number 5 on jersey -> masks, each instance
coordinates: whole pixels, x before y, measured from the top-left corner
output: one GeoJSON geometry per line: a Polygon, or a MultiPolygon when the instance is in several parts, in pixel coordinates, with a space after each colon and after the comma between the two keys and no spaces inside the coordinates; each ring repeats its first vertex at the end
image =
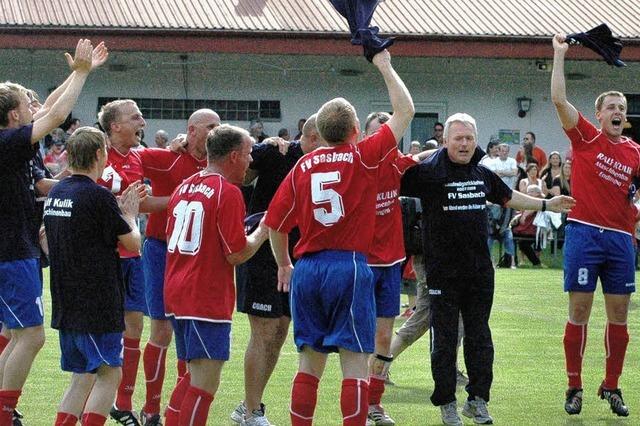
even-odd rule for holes
{"type": "Polygon", "coordinates": [[[191,255],[195,255],[199,250],[201,242],[204,213],[203,204],[199,201],[191,201],[181,200],[175,207],[172,213],[175,218],[175,223],[167,246],[168,252],[173,253],[176,247],[181,254],[191,255]]]}
{"type": "Polygon", "coordinates": [[[312,202],[316,205],[330,203],[330,211],[323,207],[314,208],[314,218],[319,222],[325,226],[331,226],[339,221],[344,215],[344,209],[341,195],[333,189],[325,187],[334,184],[339,183],[341,179],[340,172],[334,171],[335,172],[317,173],[311,174],[311,184],[312,202]]]}

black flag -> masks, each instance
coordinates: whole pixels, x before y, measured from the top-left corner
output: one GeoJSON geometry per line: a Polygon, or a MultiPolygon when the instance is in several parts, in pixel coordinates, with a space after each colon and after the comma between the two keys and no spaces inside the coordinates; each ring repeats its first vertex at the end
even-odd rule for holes
{"type": "Polygon", "coordinates": [[[586,32],[582,33],[568,34],[565,41],[570,44],[581,44],[591,49],[603,57],[609,65],[613,65],[617,67],[623,67],[627,65],[619,58],[623,47],[621,41],[617,38],[613,36],[609,27],[604,23],[586,32]]]}
{"type": "Polygon", "coordinates": [[[371,62],[374,56],[378,53],[391,46],[394,40],[391,38],[382,38],[378,36],[379,28],[375,26],[370,26],[373,14],[378,4],[378,0],[330,0],[337,11],[347,20],[352,37],[351,42],[354,45],[362,45],[364,50],[364,56],[371,62]]]}

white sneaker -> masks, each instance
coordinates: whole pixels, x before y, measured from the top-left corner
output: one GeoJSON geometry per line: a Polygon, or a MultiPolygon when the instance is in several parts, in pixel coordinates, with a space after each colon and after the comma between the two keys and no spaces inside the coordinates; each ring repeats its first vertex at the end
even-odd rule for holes
{"type": "MultiPolygon", "coordinates": [[[[266,417],[265,412],[265,406],[261,403],[259,409],[253,410],[251,414],[247,413],[244,416],[244,418],[241,423],[242,426],[272,426],[266,417]]],[[[246,411],[246,405],[245,408],[246,411]]]]}
{"type": "Polygon", "coordinates": [[[474,423],[479,424],[493,424],[493,418],[489,415],[487,407],[487,402],[481,398],[476,396],[474,400],[467,400],[463,408],[462,413],[465,416],[473,419],[474,423]]]}
{"type": "Polygon", "coordinates": [[[395,426],[395,421],[386,413],[381,405],[370,405],[368,409],[368,420],[372,421],[374,426],[395,426]]]}
{"type": "Polygon", "coordinates": [[[231,413],[230,418],[232,421],[238,424],[241,424],[244,419],[245,414],[247,413],[247,409],[244,403],[244,401],[241,401],[239,405],[235,408],[233,412],[231,413]]]}
{"type": "Polygon", "coordinates": [[[444,425],[453,426],[463,426],[463,423],[457,411],[457,402],[455,401],[450,402],[450,403],[440,406],[441,414],[442,421],[444,425]]]}

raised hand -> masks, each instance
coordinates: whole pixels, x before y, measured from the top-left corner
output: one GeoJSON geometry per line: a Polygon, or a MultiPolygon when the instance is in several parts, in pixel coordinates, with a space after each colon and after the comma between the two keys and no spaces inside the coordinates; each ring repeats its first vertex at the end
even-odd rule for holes
{"type": "Polygon", "coordinates": [[[559,52],[563,52],[563,53],[567,51],[569,47],[568,43],[566,43],[566,35],[561,33],[557,33],[553,38],[553,42],[552,40],[554,50],[559,52]]]}
{"type": "Polygon", "coordinates": [[[92,64],[92,54],[93,48],[89,39],[80,39],[76,47],[75,54],[72,58],[68,52],[65,53],[65,57],[70,68],[74,71],[82,73],[89,73],[93,69],[92,64]]]}
{"type": "Polygon", "coordinates": [[[187,152],[187,146],[188,142],[185,134],[178,134],[170,143],[168,146],[168,149],[173,152],[179,154],[187,152]]]}
{"type": "Polygon", "coordinates": [[[263,142],[270,145],[278,147],[279,152],[283,155],[287,155],[286,154],[289,148],[290,142],[283,139],[279,137],[270,137],[266,139],[263,142]]]}
{"type": "Polygon", "coordinates": [[[109,54],[108,50],[103,40],[93,49],[92,54],[91,69],[92,71],[104,64],[108,58],[109,54]]]}
{"type": "Polygon", "coordinates": [[[143,186],[138,180],[136,182],[128,186],[128,188],[124,190],[120,197],[118,199],[118,204],[120,208],[123,215],[124,216],[130,219],[135,219],[139,212],[140,197],[141,191],[140,187],[143,186]]]}

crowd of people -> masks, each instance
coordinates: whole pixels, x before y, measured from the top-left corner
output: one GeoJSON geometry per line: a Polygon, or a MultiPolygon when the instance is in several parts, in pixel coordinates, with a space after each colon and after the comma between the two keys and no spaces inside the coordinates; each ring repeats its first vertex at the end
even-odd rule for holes
{"type": "MultiPolygon", "coordinates": [[[[567,44],[560,33],[552,39],[555,53],[550,95],[572,146],[571,163],[554,151],[547,157],[529,131],[515,160],[509,157],[509,145],[491,142],[486,154],[479,146],[476,119],[459,112],[436,124],[427,151],[416,145],[404,156],[397,148],[415,113],[412,97],[383,49],[371,61],[384,80],[393,113],[373,112],[366,117],[363,136],[357,110],[344,98],[331,99],[298,125],[300,134],[290,144],[285,137],[268,138],[259,119],[248,130],[223,123],[212,109],[195,110],[188,120],[185,136],[170,143],[166,132],[154,135],[158,148],[139,147],[146,122],[134,100],[116,100],[101,106],[97,127],[78,127],[65,137],[67,166],[53,176],[42,157],[40,142],[62,124],[72,110],[89,75],[108,60],[107,46],[80,39],[74,55],[66,55],[71,75],[40,105],[34,92],[16,83],[0,83],[0,200],[4,207],[0,214],[0,315],[2,322],[0,366],[0,426],[21,425],[17,404],[34,359],[44,344],[43,266],[50,263],[51,326],[59,332],[61,368],[72,376],[58,408],[55,425],[103,425],[109,416],[123,425],[205,425],[230,348],[233,309],[248,315],[251,332],[244,360],[245,395],[230,417],[241,425],[270,425],[262,400],[291,324],[300,362],[291,389],[290,419],[293,426],[312,425],[319,386],[329,353],[339,353],[342,372],[340,403],[343,425],[391,426],[396,423],[382,405],[393,359],[429,329],[431,334],[432,403],[439,407],[443,424],[462,425],[455,394],[459,378],[458,347],[463,347],[468,380],[462,414],[479,424],[493,424],[488,408],[493,377],[494,351],[489,323],[494,291],[494,270],[488,240],[503,238],[507,254],[515,255],[512,231],[536,225],[537,212],[568,215],[565,240],[565,289],[569,294],[569,317],[563,338],[569,385],[565,397],[566,413],[579,414],[582,404],[581,364],[596,280],[602,280],[608,317],[606,373],[598,393],[618,416],[629,415],[618,384],[628,340],[626,322],[630,295],[635,289],[632,235],[637,215],[633,180],[640,175],[640,148],[622,135],[627,100],[620,92],[604,92],[596,102],[597,129],[567,101],[563,65],[567,44]],[[406,257],[400,195],[418,200],[423,230],[413,262],[418,282],[414,313],[394,336],[393,323],[399,313],[403,267],[406,257]],[[164,412],[161,399],[169,345],[175,337],[178,379],[164,412]],[[145,378],[146,401],[138,415],[132,401],[141,357],[145,378]],[[149,214],[144,246],[136,218],[141,213],[149,214]],[[150,338],[140,349],[145,314],[150,318],[150,338]],[[488,230],[489,215],[500,214],[498,231],[488,230]],[[506,221],[503,211],[521,212],[506,221]]],[[[536,256],[536,246],[520,246],[527,256],[536,256]]]]}

